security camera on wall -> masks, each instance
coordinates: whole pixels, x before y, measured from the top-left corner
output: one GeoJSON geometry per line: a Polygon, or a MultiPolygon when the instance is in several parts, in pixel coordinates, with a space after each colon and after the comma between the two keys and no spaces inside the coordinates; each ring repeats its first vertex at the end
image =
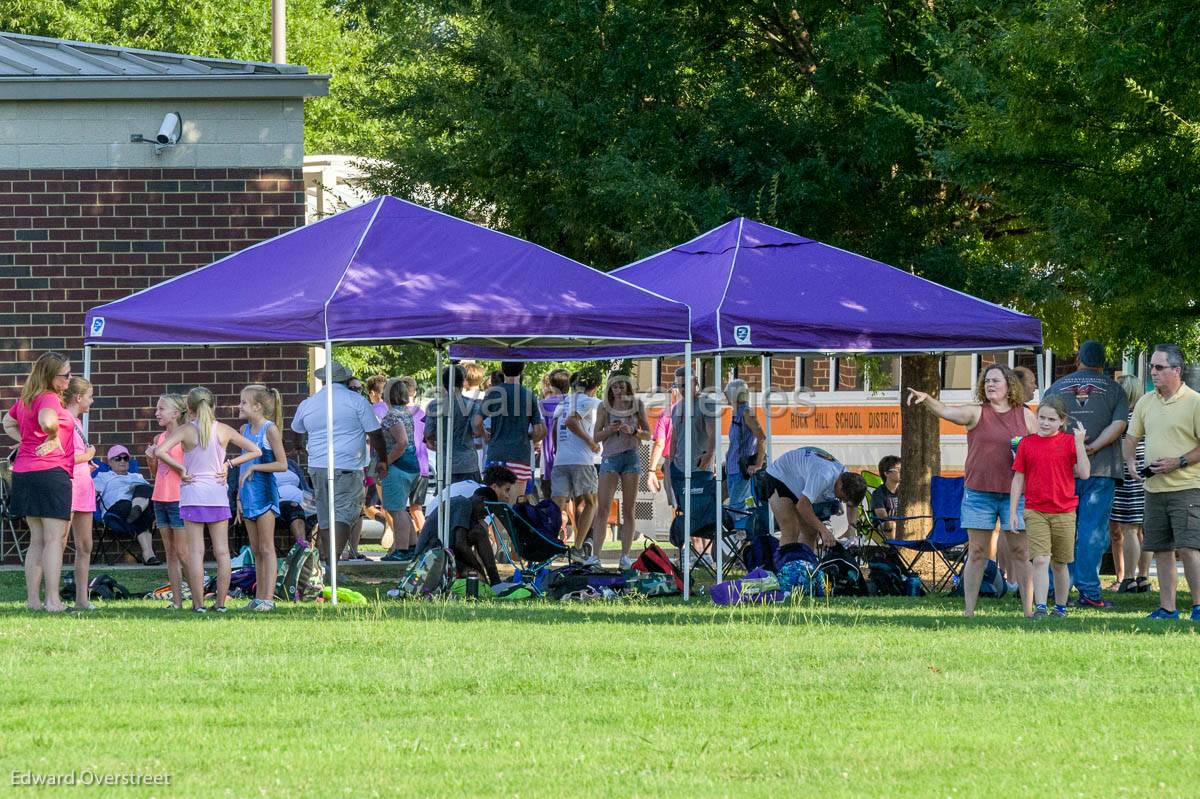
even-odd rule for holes
{"type": "Polygon", "coordinates": [[[175,146],[181,133],[182,121],[180,114],[176,112],[169,112],[164,117],[157,134],[153,139],[149,139],[140,134],[131,134],[130,141],[134,143],[150,143],[154,145],[156,155],[160,155],[164,149],[175,146]]]}
{"type": "Polygon", "coordinates": [[[177,143],[181,130],[181,118],[179,114],[174,112],[170,112],[165,115],[156,137],[157,145],[172,146],[177,143]]]}

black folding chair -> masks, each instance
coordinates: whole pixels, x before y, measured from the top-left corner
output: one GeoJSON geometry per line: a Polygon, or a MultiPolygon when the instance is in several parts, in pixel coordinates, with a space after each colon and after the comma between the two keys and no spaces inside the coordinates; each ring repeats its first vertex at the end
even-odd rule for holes
{"type": "Polygon", "coordinates": [[[570,560],[570,547],[558,538],[552,538],[532,525],[509,505],[502,502],[486,502],[485,506],[492,517],[493,529],[498,543],[510,563],[524,573],[533,573],[564,555],[570,560]]]}
{"type": "MultiPolygon", "coordinates": [[[[706,471],[693,472],[691,490],[691,535],[693,546],[699,550],[691,560],[691,570],[702,568],[716,579],[715,557],[716,535],[715,531],[716,483],[713,473],[706,471]]],[[[751,518],[753,511],[725,506],[722,510],[722,555],[724,563],[731,567],[746,570],[741,557],[742,545],[747,536],[746,530],[736,528],[737,520],[751,518]]],[[[670,528],[670,541],[679,551],[679,569],[683,572],[685,540],[685,527],[681,500],[670,528]]]]}

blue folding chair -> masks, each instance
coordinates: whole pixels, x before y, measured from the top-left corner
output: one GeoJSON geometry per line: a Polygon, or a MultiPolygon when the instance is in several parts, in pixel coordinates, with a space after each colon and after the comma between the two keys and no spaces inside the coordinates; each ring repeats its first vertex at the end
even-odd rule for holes
{"type": "MultiPolygon", "coordinates": [[[[132,543],[140,531],[135,530],[121,515],[110,512],[97,495],[96,509],[93,514],[95,522],[94,533],[93,560],[98,560],[106,544],[116,544],[120,551],[116,555],[127,554],[140,563],[141,553],[132,543]]],[[[129,474],[140,474],[140,466],[137,458],[130,458],[129,474]]],[[[93,460],[99,466],[95,474],[111,471],[109,464],[97,460],[93,460]]],[[[152,525],[153,511],[147,509],[148,517],[152,525]]]]}
{"type": "Polygon", "coordinates": [[[891,521],[908,521],[918,519],[932,519],[933,525],[926,538],[919,540],[888,539],[884,542],[893,548],[905,568],[911,571],[918,558],[923,554],[929,553],[933,559],[932,586],[922,578],[922,582],[927,592],[942,591],[961,570],[966,556],[968,537],[966,531],[959,524],[965,479],[960,477],[933,476],[931,484],[931,503],[932,515],[895,517],[891,521]],[[939,559],[947,571],[939,581],[936,570],[939,559]]]}

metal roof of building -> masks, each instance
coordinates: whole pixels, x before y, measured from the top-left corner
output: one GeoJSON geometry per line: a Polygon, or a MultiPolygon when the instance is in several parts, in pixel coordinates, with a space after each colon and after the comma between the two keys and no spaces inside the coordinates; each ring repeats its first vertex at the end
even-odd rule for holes
{"type": "Polygon", "coordinates": [[[203,57],[26,35],[0,31],[0,99],[65,99],[74,97],[145,96],[220,96],[212,87],[200,85],[221,81],[228,96],[314,96],[327,94],[328,76],[309,74],[305,66],[203,57]],[[241,87],[229,92],[230,85],[241,87]]]}

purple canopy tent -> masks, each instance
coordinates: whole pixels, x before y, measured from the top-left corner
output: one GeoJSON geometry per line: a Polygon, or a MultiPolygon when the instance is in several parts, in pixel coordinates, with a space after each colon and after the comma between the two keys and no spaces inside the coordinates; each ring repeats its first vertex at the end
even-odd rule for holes
{"type": "MultiPolygon", "coordinates": [[[[495,346],[509,343],[552,351],[565,346],[576,350],[597,345],[635,346],[647,340],[690,351],[690,312],[687,306],[593,269],[532,243],[388,195],[239,251],[206,266],[88,311],[84,347],[85,374],[90,376],[91,346],[202,345],[304,343],[326,348],[326,384],[332,383],[332,343],[423,342],[436,347],[439,375],[443,351],[452,342],[495,346]]],[[[438,484],[446,480],[453,403],[448,403],[444,432],[439,428],[438,484]]],[[[336,590],[336,555],[330,546],[331,584],[336,590]]],[[[327,392],[326,424],[332,429],[332,392],[327,392]]],[[[444,541],[448,532],[448,514],[440,514],[444,541]]],[[[328,464],[334,464],[333,440],[328,438],[328,464]]],[[[333,469],[329,469],[329,498],[333,497],[333,469]]],[[[331,507],[328,528],[333,536],[331,507]]]]}
{"type": "MultiPolygon", "coordinates": [[[[767,452],[770,456],[770,361],[772,353],[825,355],[864,353],[903,354],[1039,349],[1042,343],[1040,320],[946,287],[875,260],[739,216],[685,243],[617,269],[612,274],[688,305],[692,311],[692,352],[714,355],[719,393],[722,353],[760,353],[765,383],[767,452]]],[[[681,354],[679,346],[652,344],[564,352],[535,347],[464,346],[451,351],[475,357],[530,359],[646,357],[681,354]]],[[[720,579],[722,554],[718,522],[717,571],[720,579]]],[[[721,435],[716,435],[715,459],[721,461],[721,435]]],[[[1044,386],[1044,364],[1038,359],[1039,383],[1044,386]]],[[[721,505],[721,484],[717,481],[717,507],[721,505]]]]}

